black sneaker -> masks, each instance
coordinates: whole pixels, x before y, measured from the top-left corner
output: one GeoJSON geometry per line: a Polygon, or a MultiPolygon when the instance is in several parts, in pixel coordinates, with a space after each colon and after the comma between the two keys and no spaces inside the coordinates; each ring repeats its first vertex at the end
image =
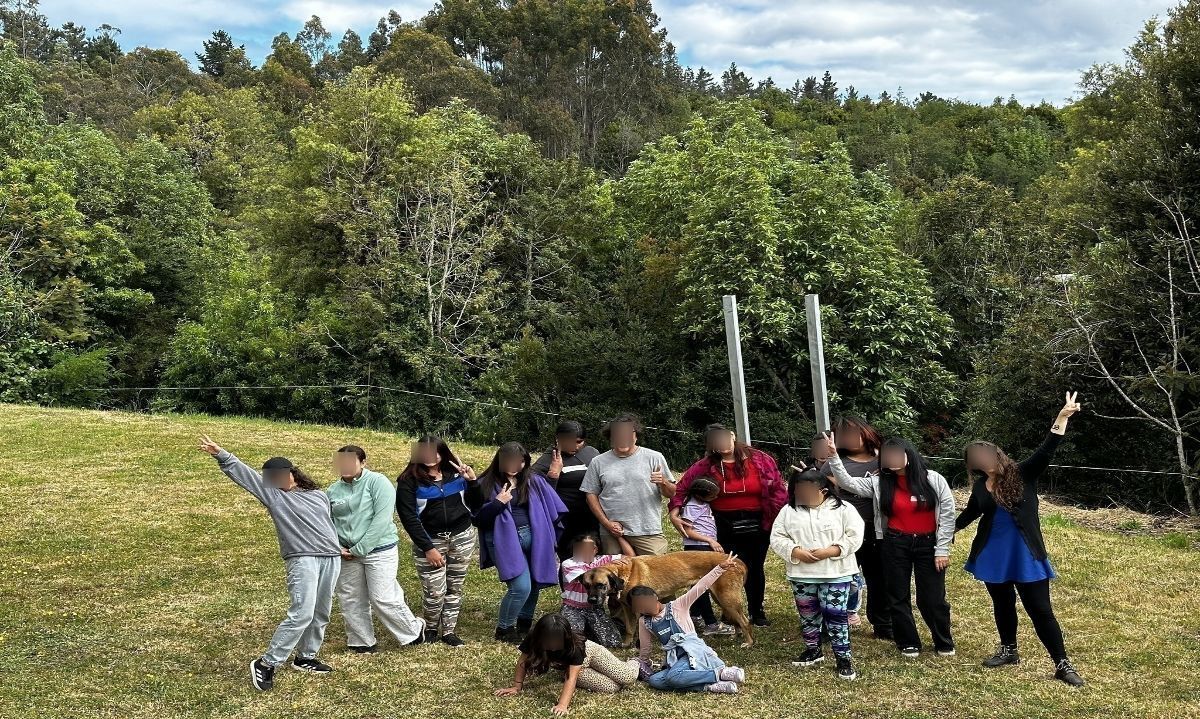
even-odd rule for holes
{"type": "Polygon", "coordinates": [[[457,648],[465,646],[465,642],[456,635],[451,633],[442,636],[440,641],[451,647],[457,648]]]}
{"type": "Polygon", "coordinates": [[[1016,645],[1004,645],[1002,644],[994,655],[982,662],[983,666],[989,668],[997,668],[1002,666],[1019,664],[1020,660],[1016,645]]]}
{"type": "Polygon", "coordinates": [[[851,681],[857,678],[857,675],[850,657],[836,657],[836,672],[838,677],[845,680],[851,681]]]}
{"type": "Polygon", "coordinates": [[[1076,688],[1084,686],[1085,682],[1079,675],[1071,663],[1069,659],[1065,658],[1056,663],[1055,679],[1062,681],[1072,687],[1076,688]]]}
{"type": "Polygon", "coordinates": [[[365,646],[347,645],[348,650],[358,654],[373,654],[377,652],[377,643],[369,646],[365,646]]]}
{"type": "Polygon", "coordinates": [[[751,622],[754,626],[761,627],[770,627],[771,623],[765,614],[760,613],[752,616],[751,618],[751,622]]]}
{"type": "Polygon", "coordinates": [[[520,644],[522,640],[519,630],[515,626],[504,628],[496,627],[495,636],[495,640],[511,644],[520,644]]]}
{"type": "Polygon", "coordinates": [[[260,657],[251,662],[250,667],[250,678],[252,686],[259,691],[269,691],[273,686],[274,680],[275,668],[266,664],[260,657]]]}
{"type": "Polygon", "coordinates": [[[423,636],[423,643],[436,643],[439,639],[438,630],[425,630],[423,636]]]}
{"type": "Polygon", "coordinates": [[[811,647],[806,649],[804,653],[799,656],[792,661],[792,665],[803,667],[811,666],[823,661],[824,658],[822,649],[819,647],[811,647]]]}
{"type": "Polygon", "coordinates": [[[296,657],[292,663],[292,667],[297,670],[320,674],[327,674],[333,671],[332,667],[327,665],[315,658],[304,658],[296,657]]]}

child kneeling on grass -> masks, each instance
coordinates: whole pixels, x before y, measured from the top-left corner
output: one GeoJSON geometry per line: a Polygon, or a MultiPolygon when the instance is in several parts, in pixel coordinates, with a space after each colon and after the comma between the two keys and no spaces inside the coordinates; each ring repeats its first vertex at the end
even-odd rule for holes
{"type": "Polygon", "coordinates": [[[561,614],[547,614],[539,620],[519,646],[521,654],[516,667],[513,686],[496,690],[496,696],[514,696],[522,690],[527,677],[542,674],[552,669],[564,672],[563,686],[552,712],[557,715],[566,714],[577,687],[603,693],[614,693],[636,682],[638,675],[638,662],[634,659],[623,662],[599,644],[584,639],[583,635],[573,630],[569,621],[561,614]]]}
{"type": "Polygon", "coordinates": [[[727,666],[696,632],[689,610],[693,603],[709,589],[725,571],[736,566],[739,560],[731,553],[725,561],[715,567],[681,597],[667,604],[663,604],[653,589],[644,585],[635,586],[629,592],[629,600],[635,614],[639,616],[639,664],[642,674],[653,688],[663,690],[690,691],[707,691],[715,693],[737,693],[739,684],[745,681],[745,670],[735,666],[727,666]],[[664,668],[651,674],[649,660],[652,643],[660,644],[665,654],[664,668]]]}
{"type": "Polygon", "coordinates": [[[341,549],[333,523],[329,498],[316,484],[286,458],[276,457],[265,462],[261,475],[207,437],[202,435],[199,448],[216,459],[221,470],[236,484],[249,492],[266,507],[274,523],[286,569],[286,577],[291,603],[286,617],[278,626],[265,653],[250,664],[251,682],[255,689],[266,691],[273,687],[275,670],[285,663],[295,649],[293,668],[323,675],[332,668],[316,659],[330,616],[333,592],[341,567],[341,549]]]}
{"type": "Polygon", "coordinates": [[[853,590],[854,576],[859,570],[854,554],[863,542],[864,523],[857,510],[841,501],[831,480],[816,469],[802,470],[793,467],[789,477],[789,503],[781,511],[774,522],[770,538],[772,549],[784,559],[800,619],[806,650],[792,662],[798,666],[811,666],[822,661],[821,631],[824,624],[836,659],[836,672],[842,679],[853,680],[857,676],[852,663],[847,603],[853,590]]]}
{"type": "Polygon", "coordinates": [[[624,556],[634,556],[634,551],[624,537],[616,536],[624,555],[598,555],[599,539],[591,534],[583,534],[575,537],[571,542],[572,556],[561,562],[561,576],[563,584],[561,613],[570,623],[572,629],[584,637],[593,639],[600,645],[610,648],[620,646],[623,640],[623,629],[608,612],[606,606],[594,606],[590,604],[587,590],[580,580],[584,573],[619,560],[624,556]]]}

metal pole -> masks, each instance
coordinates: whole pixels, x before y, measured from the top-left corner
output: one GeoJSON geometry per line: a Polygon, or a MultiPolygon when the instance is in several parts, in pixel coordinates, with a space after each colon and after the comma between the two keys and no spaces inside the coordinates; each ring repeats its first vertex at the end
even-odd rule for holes
{"type": "Polygon", "coordinates": [[[722,302],[725,323],[734,411],[736,436],[743,443],[750,444],[750,436],[740,340],[740,334],[736,295],[725,295],[722,302]]]}
{"type": "Polygon", "coordinates": [[[814,419],[817,431],[822,432],[830,429],[830,423],[823,351],[823,343],[820,312],[819,294],[806,294],[805,299],[811,374],[814,404],[814,419]]]}

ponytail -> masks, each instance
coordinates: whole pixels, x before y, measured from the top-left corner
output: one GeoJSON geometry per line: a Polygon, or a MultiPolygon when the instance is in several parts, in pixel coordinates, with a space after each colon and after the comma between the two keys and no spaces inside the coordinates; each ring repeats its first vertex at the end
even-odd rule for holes
{"type": "Polygon", "coordinates": [[[294,483],[301,489],[305,491],[311,491],[320,489],[316,483],[298,467],[294,466],[290,470],[294,483]]]}

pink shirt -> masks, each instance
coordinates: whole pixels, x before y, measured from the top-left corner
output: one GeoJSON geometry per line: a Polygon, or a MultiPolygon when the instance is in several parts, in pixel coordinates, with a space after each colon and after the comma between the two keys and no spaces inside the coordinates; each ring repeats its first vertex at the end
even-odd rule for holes
{"type": "Polygon", "coordinates": [[[563,606],[578,608],[589,608],[587,590],[579,579],[581,575],[592,569],[609,564],[622,558],[622,555],[601,555],[596,557],[590,562],[584,562],[569,558],[561,562],[561,573],[564,584],[562,594],[563,606]]]}

